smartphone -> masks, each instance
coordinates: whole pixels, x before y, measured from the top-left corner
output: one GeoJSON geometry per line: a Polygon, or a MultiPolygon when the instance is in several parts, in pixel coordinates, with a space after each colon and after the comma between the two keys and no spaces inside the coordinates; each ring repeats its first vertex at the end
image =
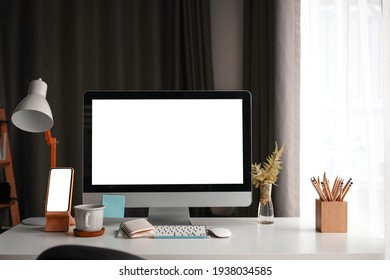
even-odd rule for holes
{"type": "Polygon", "coordinates": [[[71,207],[72,192],[73,188],[74,174],[74,169],[70,167],[59,167],[57,168],[51,168],[49,172],[48,184],[47,191],[46,208],[46,212],[65,212],[70,211],[71,207]]]}

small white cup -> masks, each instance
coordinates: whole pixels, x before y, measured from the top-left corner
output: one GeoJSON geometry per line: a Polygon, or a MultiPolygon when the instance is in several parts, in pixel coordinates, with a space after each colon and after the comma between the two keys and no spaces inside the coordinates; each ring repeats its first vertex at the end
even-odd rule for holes
{"type": "Polygon", "coordinates": [[[105,206],[98,204],[85,204],[81,205],[74,206],[75,212],[75,217],[76,229],[80,231],[89,232],[95,232],[100,231],[103,227],[103,218],[104,210],[105,206]]]}

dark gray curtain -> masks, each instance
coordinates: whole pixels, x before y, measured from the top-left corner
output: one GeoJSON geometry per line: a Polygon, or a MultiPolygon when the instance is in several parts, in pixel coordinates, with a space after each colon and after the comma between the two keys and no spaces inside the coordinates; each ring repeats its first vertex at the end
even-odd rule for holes
{"type": "MultiPolygon", "coordinates": [[[[285,143],[285,152],[283,158],[283,168],[278,179],[277,186],[273,188],[273,199],[275,211],[275,216],[299,216],[299,80],[300,26],[300,0],[244,0],[244,37],[243,88],[251,91],[253,99],[253,135],[252,139],[253,153],[253,162],[264,162],[267,156],[273,152],[276,140],[279,146],[285,143]]],[[[259,192],[256,188],[253,193],[253,205],[247,209],[241,209],[241,213],[247,212],[248,217],[257,215],[257,207],[259,199],[259,192]]]]}
{"type": "MultiPolygon", "coordinates": [[[[57,166],[71,166],[75,168],[75,180],[73,204],[81,203],[82,183],[81,177],[82,163],[82,105],[83,95],[86,90],[99,89],[213,89],[213,73],[212,69],[209,0],[182,1],[178,0],[143,0],[131,1],[109,0],[33,0],[29,1],[7,0],[0,0],[0,107],[5,107],[9,119],[17,104],[27,93],[28,85],[31,80],[42,78],[48,85],[47,99],[51,106],[55,123],[51,133],[59,140],[57,155],[57,166]]],[[[43,134],[33,134],[21,131],[10,124],[10,133],[15,173],[22,218],[33,216],[42,216],[49,164],[49,150],[45,143],[43,134]]]]}

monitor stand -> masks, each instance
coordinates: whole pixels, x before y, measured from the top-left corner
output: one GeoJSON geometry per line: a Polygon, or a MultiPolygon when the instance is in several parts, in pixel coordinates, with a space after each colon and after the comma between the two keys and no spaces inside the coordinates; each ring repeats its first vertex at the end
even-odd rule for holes
{"type": "Polygon", "coordinates": [[[190,217],[189,212],[189,207],[150,207],[148,214],[148,220],[151,224],[156,225],[191,225],[190,217]]]}

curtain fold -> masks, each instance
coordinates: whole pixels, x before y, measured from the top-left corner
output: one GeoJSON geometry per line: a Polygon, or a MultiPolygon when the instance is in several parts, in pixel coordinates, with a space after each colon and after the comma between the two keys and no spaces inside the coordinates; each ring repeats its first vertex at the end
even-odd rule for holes
{"type": "MultiPolygon", "coordinates": [[[[252,92],[253,102],[252,124],[253,130],[252,144],[253,148],[253,162],[264,162],[267,156],[271,154],[275,147],[275,140],[279,146],[285,144],[285,152],[283,158],[283,169],[280,174],[277,185],[273,190],[275,216],[299,216],[299,145],[300,129],[299,120],[300,50],[300,0],[276,1],[265,1],[245,0],[244,5],[244,43],[243,88],[252,92]]],[[[249,216],[257,216],[257,207],[259,199],[259,191],[255,189],[253,195],[253,202],[251,207],[241,211],[248,211],[249,216]]]]}
{"type": "MultiPolygon", "coordinates": [[[[53,135],[61,142],[57,145],[58,166],[71,166],[75,168],[75,180],[73,204],[81,204],[82,184],[82,109],[83,95],[86,90],[113,89],[143,89],[147,90],[168,89],[213,89],[213,74],[211,54],[211,46],[209,0],[186,1],[172,0],[160,1],[152,0],[128,1],[114,0],[110,1],[96,0],[63,0],[47,1],[41,0],[23,1],[19,0],[7,1],[0,1],[0,63],[1,67],[0,106],[5,108],[9,119],[17,104],[27,93],[28,85],[31,80],[41,78],[48,84],[47,98],[53,111],[54,119],[53,135]]],[[[43,215],[44,203],[49,165],[49,150],[42,135],[23,132],[11,126],[10,135],[13,158],[22,218],[43,215]]],[[[113,138],[116,131],[111,131],[113,138]]]]}

